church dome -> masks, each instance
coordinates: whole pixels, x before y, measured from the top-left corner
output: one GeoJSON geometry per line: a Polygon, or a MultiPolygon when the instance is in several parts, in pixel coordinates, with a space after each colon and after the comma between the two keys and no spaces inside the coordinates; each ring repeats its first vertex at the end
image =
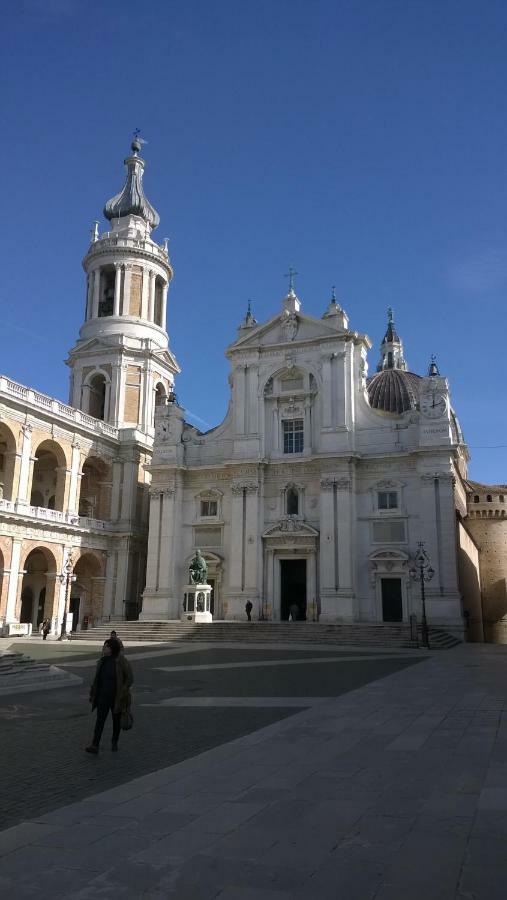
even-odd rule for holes
{"type": "Polygon", "coordinates": [[[156,228],[160,222],[160,218],[157,212],[145,196],[142,181],[145,162],[138,154],[141,148],[141,141],[136,138],[131,144],[132,155],[125,160],[127,175],[123,189],[105,204],[104,215],[109,221],[132,215],[140,217],[146,221],[152,229],[156,228]]]}
{"type": "Polygon", "coordinates": [[[376,374],[368,380],[367,389],[370,406],[380,412],[400,415],[411,409],[415,409],[419,394],[419,386],[420,376],[402,369],[386,368],[376,374]]]}

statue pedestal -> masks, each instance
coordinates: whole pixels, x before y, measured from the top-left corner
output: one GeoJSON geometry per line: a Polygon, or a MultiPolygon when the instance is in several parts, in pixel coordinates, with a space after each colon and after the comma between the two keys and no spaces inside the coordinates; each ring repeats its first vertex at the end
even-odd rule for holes
{"type": "Polygon", "coordinates": [[[208,623],[212,622],[211,605],[211,586],[207,584],[193,584],[184,586],[184,593],[183,606],[180,618],[182,622],[208,623]]]}

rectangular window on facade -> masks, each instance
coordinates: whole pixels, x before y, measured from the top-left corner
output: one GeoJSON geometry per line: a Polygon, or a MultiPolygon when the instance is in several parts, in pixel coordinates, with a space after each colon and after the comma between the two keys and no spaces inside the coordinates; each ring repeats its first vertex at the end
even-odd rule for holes
{"type": "Polygon", "coordinates": [[[383,510],[398,509],[398,495],[396,491],[379,491],[378,494],[378,509],[383,510]]]}
{"type": "Polygon", "coordinates": [[[218,512],[218,504],[216,500],[201,500],[200,505],[200,513],[201,517],[208,517],[217,516],[218,512]]]}
{"type": "Polygon", "coordinates": [[[406,541],[405,530],[405,522],[401,521],[379,521],[373,523],[373,543],[402,543],[406,541]]]}
{"type": "Polygon", "coordinates": [[[296,419],[292,420],[285,420],[282,422],[283,428],[283,441],[284,453],[301,453],[304,448],[304,424],[303,419],[296,419]]]}

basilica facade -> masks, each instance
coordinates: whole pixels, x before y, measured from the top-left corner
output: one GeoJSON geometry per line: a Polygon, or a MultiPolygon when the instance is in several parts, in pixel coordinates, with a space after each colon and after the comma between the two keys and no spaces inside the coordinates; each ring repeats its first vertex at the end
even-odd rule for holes
{"type": "Polygon", "coordinates": [[[462,636],[469,601],[468,623],[480,620],[480,600],[471,571],[479,578],[476,548],[465,529],[462,536],[457,517],[465,520],[467,450],[451,401],[448,382],[433,360],[423,377],[409,371],[391,310],[376,372],[368,378],[367,355],[371,347],[367,335],[350,327],[347,315],[333,295],[321,319],[307,316],[292,284],[272,318],[261,324],[248,312],[226,354],[231,364],[229,410],[221,425],[203,434],[185,422],[184,411],[174,399],[157,410],[154,453],[150,469],[152,478],[147,576],[141,619],[178,618],[190,558],[199,547],[207,560],[215,618],[244,619],[246,602],[253,604],[253,618],[275,621],[293,619],[327,622],[408,622],[412,614],[421,616],[420,585],[409,578],[413,557],[423,542],[434,576],[425,589],[430,623],[462,636]],[[465,599],[459,569],[470,583],[465,599]]]}

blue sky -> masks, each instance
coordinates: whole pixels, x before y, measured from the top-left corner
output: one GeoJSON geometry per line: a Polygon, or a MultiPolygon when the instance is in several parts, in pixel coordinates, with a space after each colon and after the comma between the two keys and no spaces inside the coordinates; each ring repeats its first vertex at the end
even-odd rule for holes
{"type": "Polygon", "coordinates": [[[431,352],[451,382],[452,399],[471,449],[470,477],[487,482],[507,482],[507,417],[505,413],[505,300],[507,289],[507,7],[504,2],[285,0],[154,0],[149,4],[68,0],[10,0],[4,5],[0,73],[7,87],[1,100],[3,141],[2,332],[0,371],[60,398],[67,395],[66,353],[75,341],[85,308],[82,263],[92,221],[123,182],[123,163],[134,127],[147,138],[145,189],[162,217],[157,238],[169,237],[175,276],[170,292],[168,323],[171,345],[183,369],[176,388],[181,404],[208,424],[218,424],[228,404],[227,365],[224,355],[251,297],[256,318],[264,321],[278,310],[290,264],[299,272],[296,287],[306,313],[321,316],[334,283],[354,329],[368,333],[373,342],[369,370],[375,368],[388,305],[392,306],[411,370],[424,374],[431,352]]]}

